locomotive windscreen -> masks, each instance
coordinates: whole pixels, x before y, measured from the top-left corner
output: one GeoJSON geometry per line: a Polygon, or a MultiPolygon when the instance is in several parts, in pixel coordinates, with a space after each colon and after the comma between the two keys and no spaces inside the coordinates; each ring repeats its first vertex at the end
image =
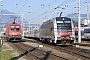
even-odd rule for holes
{"type": "Polygon", "coordinates": [[[63,18],[61,18],[59,19],[59,17],[57,21],[56,19],[57,23],[57,27],[58,31],[66,30],[71,31],[72,31],[71,20],[68,18],[69,19],[65,18],[67,19],[63,18]],[[61,19],[62,19],[63,20],[59,20],[61,19]]]}
{"type": "Polygon", "coordinates": [[[11,26],[11,30],[14,31],[19,31],[19,26],[11,26]]]}

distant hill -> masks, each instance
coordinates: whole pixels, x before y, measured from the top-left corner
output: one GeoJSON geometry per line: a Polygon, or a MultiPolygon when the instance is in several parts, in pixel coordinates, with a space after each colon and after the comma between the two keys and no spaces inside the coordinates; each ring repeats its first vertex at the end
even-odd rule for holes
{"type": "MultiPolygon", "coordinates": [[[[67,17],[69,17],[73,19],[74,21],[78,21],[78,15],[76,14],[68,14],[67,17]]],[[[86,18],[87,20],[87,14],[81,14],[81,21],[85,20],[86,18]]]]}
{"type": "MultiPolygon", "coordinates": [[[[0,22],[9,23],[12,23],[13,22],[15,17],[17,16],[13,15],[5,15],[6,14],[16,14],[7,10],[1,9],[0,10],[1,11],[0,14],[1,14],[0,17],[0,22]],[[7,22],[5,22],[5,21],[6,21],[7,22]],[[3,14],[4,14],[4,15],[3,15],[3,14]]],[[[20,19],[20,18],[19,17],[19,19],[20,19]]]]}
{"type": "Polygon", "coordinates": [[[1,13],[0,11],[0,14],[14,14],[14,13],[4,9],[0,9],[1,13]]]}

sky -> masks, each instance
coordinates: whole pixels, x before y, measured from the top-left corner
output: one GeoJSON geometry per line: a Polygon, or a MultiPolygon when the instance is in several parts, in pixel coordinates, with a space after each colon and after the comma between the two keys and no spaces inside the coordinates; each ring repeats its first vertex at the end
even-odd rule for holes
{"type": "MultiPolygon", "coordinates": [[[[24,14],[24,19],[28,20],[32,22],[39,22],[44,21],[44,18],[49,19],[51,19],[55,17],[59,16],[60,13],[63,12],[62,16],[65,16],[72,13],[78,13],[78,0],[2,0],[0,3],[0,9],[4,9],[17,14],[19,15],[24,14]]],[[[81,0],[81,13],[87,13],[87,3],[84,2],[90,2],[89,0],[81,0]]]]}

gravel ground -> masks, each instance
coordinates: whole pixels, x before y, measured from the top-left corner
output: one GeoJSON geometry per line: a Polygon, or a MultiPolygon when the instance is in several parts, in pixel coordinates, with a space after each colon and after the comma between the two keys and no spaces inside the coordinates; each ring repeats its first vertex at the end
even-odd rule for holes
{"type": "Polygon", "coordinates": [[[41,48],[39,49],[44,49],[46,51],[52,51],[53,54],[57,54],[57,55],[62,57],[67,58],[70,60],[82,60],[69,54],[64,53],[57,50],[53,48],[54,49],[41,45],[40,45],[36,43],[24,42],[24,44],[26,44],[30,46],[37,47],[41,48]]]}
{"type": "MultiPolygon", "coordinates": [[[[47,47],[40,44],[27,42],[23,42],[23,43],[33,47],[39,47],[40,49],[44,49],[46,51],[52,51],[53,54],[57,54],[57,55],[62,57],[67,58],[70,60],[82,60],[69,54],[64,53],[57,50],[56,49],[47,47]]],[[[16,52],[13,53],[16,57],[20,55],[6,42],[3,44],[10,49],[8,50],[14,50],[16,52]]],[[[17,60],[27,60],[22,57],[19,59],[17,60]]],[[[82,46],[81,48],[83,48],[82,46]]],[[[29,38],[29,40],[30,40],[30,39],[29,38]]],[[[79,45],[79,47],[80,47],[80,46],[79,45]]]]}
{"type": "Polygon", "coordinates": [[[82,46],[76,45],[76,47],[84,49],[89,49],[90,51],[90,47],[84,46],[82,46]]]}

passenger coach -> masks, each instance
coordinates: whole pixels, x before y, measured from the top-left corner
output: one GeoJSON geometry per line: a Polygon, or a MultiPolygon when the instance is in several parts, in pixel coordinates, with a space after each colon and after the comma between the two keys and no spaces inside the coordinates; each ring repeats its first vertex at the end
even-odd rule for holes
{"type": "Polygon", "coordinates": [[[90,26],[88,29],[87,27],[84,31],[84,39],[88,39],[89,41],[90,37],[90,26]]]}

